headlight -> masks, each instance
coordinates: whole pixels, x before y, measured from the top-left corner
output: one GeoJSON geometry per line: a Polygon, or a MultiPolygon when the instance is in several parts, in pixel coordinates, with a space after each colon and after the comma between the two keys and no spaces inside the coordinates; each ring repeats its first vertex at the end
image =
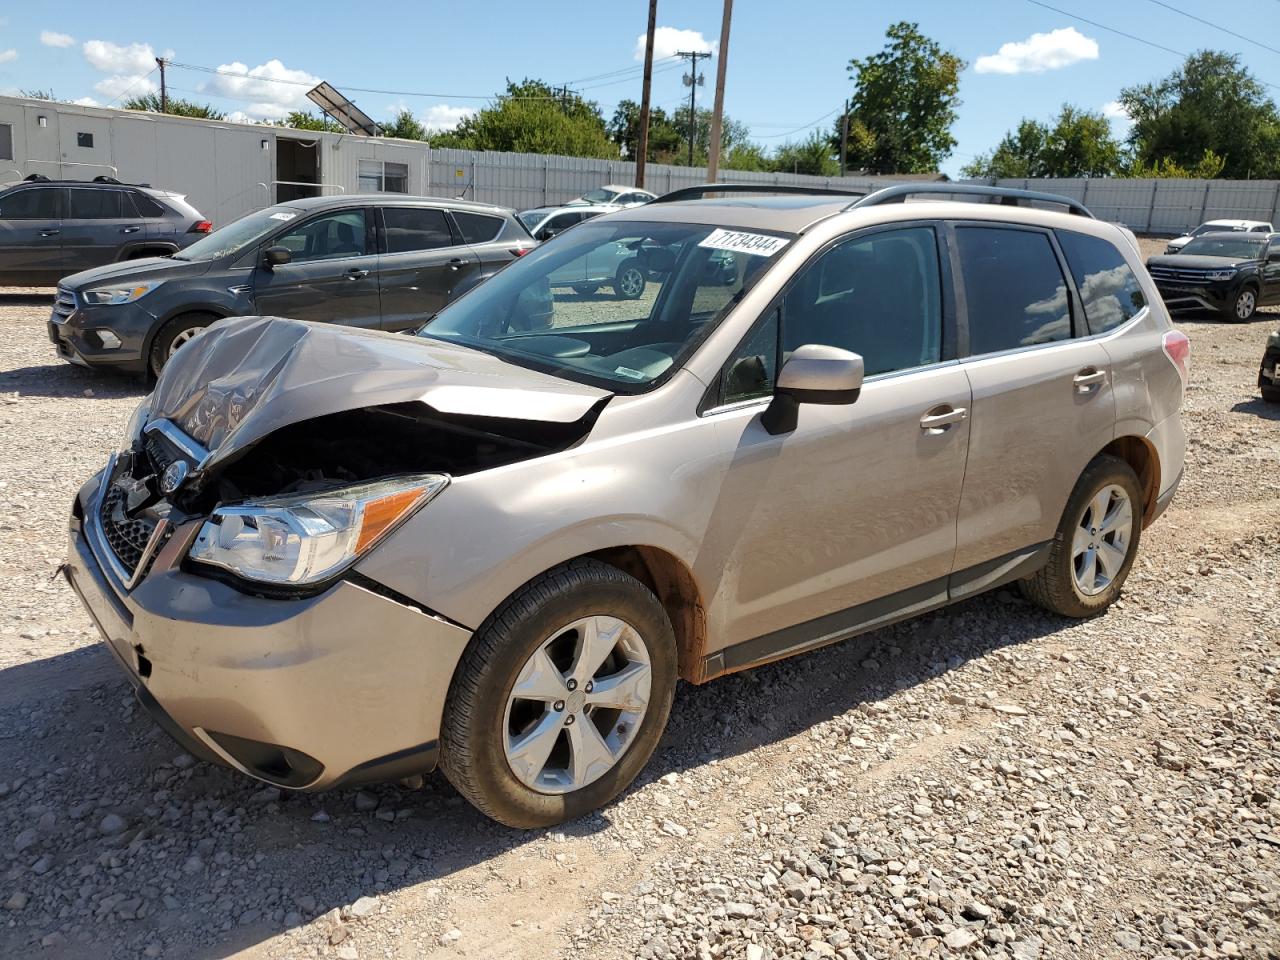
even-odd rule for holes
{"type": "Polygon", "coordinates": [[[131,303],[141,298],[159,287],[164,281],[157,280],[143,282],[126,286],[114,287],[105,287],[84,291],[80,294],[86,303],[95,305],[131,303]]]}
{"type": "Polygon", "coordinates": [[[1208,274],[1209,279],[1215,281],[1223,281],[1232,279],[1237,273],[1237,269],[1212,270],[1208,274]]]}
{"type": "Polygon", "coordinates": [[[423,474],[364,484],[336,490],[262,500],[256,503],[219,508],[203,525],[189,553],[192,560],[229,570],[246,579],[280,585],[308,585],[327,579],[353,563],[383,537],[439,493],[450,481],[444,474],[423,474]]]}
{"type": "Polygon", "coordinates": [[[151,404],[151,395],[148,395],[140,402],[131,415],[127,424],[120,448],[121,452],[130,450],[149,417],[151,404]]]}

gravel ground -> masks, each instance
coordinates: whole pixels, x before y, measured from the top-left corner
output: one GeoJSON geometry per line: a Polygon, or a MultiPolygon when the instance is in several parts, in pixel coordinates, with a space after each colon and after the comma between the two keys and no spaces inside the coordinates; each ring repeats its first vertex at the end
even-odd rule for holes
{"type": "Polygon", "coordinates": [[[65,551],[65,514],[76,487],[102,463],[143,389],[139,383],[57,364],[44,334],[48,292],[0,291],[0,612],[0,957],[78,958],[726,957],[730,958],[956,956],[1011,958],[1280,956],[1280,413],[1260,402],[1254,381],[1265,335],[1280,319],[1275,311],[1248,326],[1189,320],[1194,378],[1187,395],[1188,475],[1170,512],[1147,532],[1124,598],[1105,617],[1079,624],[1040,613],[1007,589],[842,645],[679,693],[669,735],[640,783],[606,811],[555,830],[514,833],[481,819],[436,775],[424,786],[292,797],[182,755],[139,709],[67,587],[50,577],[65,551]]]}

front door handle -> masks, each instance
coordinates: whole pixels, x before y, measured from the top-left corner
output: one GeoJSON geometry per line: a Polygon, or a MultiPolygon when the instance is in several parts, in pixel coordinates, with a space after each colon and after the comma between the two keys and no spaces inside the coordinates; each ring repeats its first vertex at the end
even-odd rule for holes
{"type": "Polygon", "coordinates": [[[451,270],[456,271],[467,261],[461,258],[452,258],[449,262],[449,266],[451,270]]]}
{"type": "Polygon", "coordinates": [[[60,234],[60,229],[46,229],[40,231],[40,236],[45,237],[49,237],[56,236],[60,234]]]}
{"type": "Polygon", "coordinates": [[[935,435],[943,433],[953,425],[961,422],[967,418],[967,408],[961,407],[953,407],[949,404],[942,404],[931,409],[920,419],[920,427],[926,434],[935,435]]]}
{"type": "Polygon", "coordinates": [[[345,275],[348,280],[357,280],[367,277],[370,271],[368,269],[356,268],[352,268],[346,271],[345,275]]]}
{"type": "Polygon", "coordinates": [[[128,226],[123,228],[122,228],[120,232],[126,234],[130,234],[135,233],[141,230],[141,227],[137,226],[128,226]]]}
{"type": "Polygon", "coordinates": [[[1090,367],[1086,367],[1079,371],[1072,380],[1078,393],[1088,393],[1105,382],[1107,376],[1105,371],[1090,367]]]}

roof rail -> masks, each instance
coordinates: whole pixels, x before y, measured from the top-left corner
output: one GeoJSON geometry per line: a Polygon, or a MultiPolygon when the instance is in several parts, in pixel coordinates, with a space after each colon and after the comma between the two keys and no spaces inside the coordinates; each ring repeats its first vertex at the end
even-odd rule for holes
{"type": "Polygon", "coordinates": [[[778,184],[724,183],[708,183],[700,185],[676,189],[658,197],[649,203],[675,202],[702,198],[711,193],[738,194],[784,194],[853,197],[866,197],[869,191],[854,188],[846,189],[821,188],[778,184]]]}
{"type": "Polygon", "coordinates": [[[1019,205],[1017,201],[1034,201],[1057,204],[1067,207],[1070,213],[1091,218],[1095,217],[1082,203],[1062,195],[1020,189],[961,183],[904,183],[883,188],[867,195],[849,205],[846,210],[890,203],[902,203],[910,196],[934,194],[939,195],[961,195],[997,198],[998,202],[1019,205]]]}

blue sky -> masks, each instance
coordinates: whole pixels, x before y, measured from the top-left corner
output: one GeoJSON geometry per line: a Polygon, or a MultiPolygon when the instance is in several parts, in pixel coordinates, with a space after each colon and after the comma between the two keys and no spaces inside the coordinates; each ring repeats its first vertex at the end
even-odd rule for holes
{"type": "MultiPolygon", "coordinates": [[[[548,0],[396,3],[390,0],[364,7],[332,3],[149,3],[105,4],[98,1],[10,5],[0,16],[0,92],[50,87],[58,97],[108,104],[155,87],[154,55],[223,73],[171,66],[168,82],[175,95],[205,100],[250,117],[273,117],[302,105],[307,84],[319,77],[337,85],[377,119],[405,105],[433,126],[449,125],[512,79],[528,76],[573,86],[611,112],[617,100],[640,97],[638,38],[645,32],[646,0],[600,0],[593,4],[548,0]]],[[[846,62],[880,49],[889,23],[906,18],[971,64],[962,76],[958,147],[943,169],[952,174],[973,155],[988,149],[1024,115],[1047,119],[1064,102],[1103,110],[1123,86],[1162,76],[1177,66],[1181,58],[1024,0],[869,3],[846,0],[736,0],[728,66],[726,113],[749,124],[754,137],[767,147],[801,136],[850,93],[846,62]]],[[[1215,22],[1223,7],[1196,0],[1052,0],[1052,6],[1180,52],[1210,47],[1239,53],[1258,78],[1280,85],[1280,56],[1180,15],[1168,6],[1215,22]]],[[[722,0],[659,0],[657,56],[674,49],[705,48],[718,40],[722,0]]],[[[671,110],[687,96],[678,62],[661,60],[655,69],[654,103],[671,110]]],[[[1252,14],[1222,19],[1222,25],[1249,34],[1277,18],[1267,10],[1276,0],[1254,0],[1252,14]]],[[[715,60],[700,95],[711,101],[715,60]]],[[[1275,30],[1255,34],[1265,43],[1275,30]]]]}

